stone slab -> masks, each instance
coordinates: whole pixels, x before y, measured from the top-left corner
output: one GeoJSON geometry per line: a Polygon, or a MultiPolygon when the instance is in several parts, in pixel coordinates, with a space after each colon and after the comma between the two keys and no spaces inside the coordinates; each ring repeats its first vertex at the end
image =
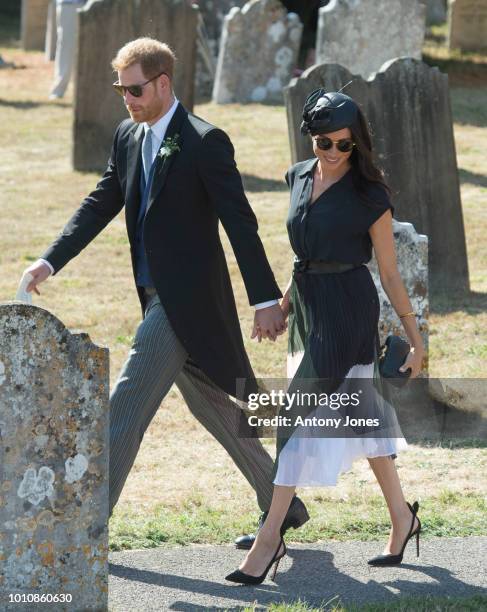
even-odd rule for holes
{"type": "Polygon", "coordinates": [[[57,318],[42,308],[17,302],[0,303],[0,609],[30,612],[41,607],[40,596],[59,595],[46,603],[52,611],[106,610],[108,591],[108,528],[109,350],[93,345],[87,334],[71,334],[57,318]]]}
{"type": "Polygon", "coordinates": [[[296,13],[288,13],[282,4],[277,0],[251,0],[241,9],[235,6],[225,18],[213,91],[213,101],[220,104],[258,102],[282,103],[282,88],[288,84],[297,61],[302,30],[302,25],[296,13]]]}
{"type": "Polygon", "coordinates": [[[399,57],[411,57],[420,60],[425,31],[425,5],[418,0],[331,0],[328,5],[319,9],[316,58],[316,64],[338,63],[354,74],[359,74],[366,78],[379,69],[388,60],[399,57]]]}
{"type": "Polygon", "coordinates": [[[43,50],[45,45],[45,41],[47,25],[48,7],[50,0],[22,0],[21,7],[21,47],[26,50],[43,50]]]}
{"type": "Polygon", "coordinates": [[[448,45],[450,49],[459,49],[464,52],[487,51],[487,0],[450,0],[448,8],[448,45]]]}

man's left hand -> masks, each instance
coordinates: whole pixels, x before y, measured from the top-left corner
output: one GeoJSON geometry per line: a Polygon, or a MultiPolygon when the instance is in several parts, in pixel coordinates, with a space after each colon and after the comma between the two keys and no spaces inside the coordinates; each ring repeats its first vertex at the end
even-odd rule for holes
{"type": "Polygon", "coordinates": [[[268,338],[275,341],[278,335],[284,333],[287,327],[280,304],[276,304],[266,308],[256,309],[254,317],[254,324],[251,336],[252,339],[257,337],[259,342],[261,342],[262,338],[268,338]]]}

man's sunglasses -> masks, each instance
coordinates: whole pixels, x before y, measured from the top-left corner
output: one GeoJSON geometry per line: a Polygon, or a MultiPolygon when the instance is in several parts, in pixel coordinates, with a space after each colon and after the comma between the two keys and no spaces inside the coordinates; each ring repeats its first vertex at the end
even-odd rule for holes
{"type": "Polygon", "coordinates": [[[125,86],[117,82],[113,83],[113,87],[117,93],[123,97],[125,96],[127,91],[134,97],[138,98],[143,95],[143,87],[163,74],[168,74],[164,72],[162,72],[143,83],[134,85],[125,86]]]}
{"type": "Polygon", "coordinates": [[[336,141],[331,139],[327,137],[318,137],[313,139],[320,150],[330,150],[335,143],[337,148],[340,152],[350,152],[355,145],[354,141],[350,138],[341,139],[336,141]]]}

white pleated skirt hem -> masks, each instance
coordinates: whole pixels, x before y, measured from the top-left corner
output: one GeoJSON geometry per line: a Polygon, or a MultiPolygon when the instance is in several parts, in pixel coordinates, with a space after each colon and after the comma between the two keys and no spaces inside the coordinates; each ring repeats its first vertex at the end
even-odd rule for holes
{"type": "Polygon", "coordinates": [[[286,444],[280,454],[278,468],[274,481],[274,485],[287,486],[314,487],[321,486],[337,486],[339,475],[350,470],[357,459],[364,458],[374,458],[393,455],[408,449],[408,444],[404,438],[295,438],[291,437],[286,444]]]}
{"type": "MultiPolygon", "coordinates": [[[[325,437],[317,437],[312,428],[300,425],[284,446],[279,455],[278,468],[273,484],[283,486],[315,487],[326,486],[336,486],[340,474],[349,471],[356,460],[362,458],[374,458],[394,455],[409,448],[404,437],[368,437],[352,436],[347,438],[325,437]]],[[[352,365],[338,391],[347,391],[347,379],[372,379],[374,372],[374,363],[352,365]]],[[[289,354],[287,362],[287,372],[289,380],[295,375],[304,354],[302,351],[293,355],[289,354]]],[[[323,408],[318,407],[307,416],[324,417],[323,408]]]]}

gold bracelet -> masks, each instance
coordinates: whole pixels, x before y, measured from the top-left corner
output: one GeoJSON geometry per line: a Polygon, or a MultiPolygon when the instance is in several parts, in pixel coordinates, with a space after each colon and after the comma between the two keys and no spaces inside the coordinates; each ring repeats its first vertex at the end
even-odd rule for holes
{"type": "Polygon", "coordinates": [[[399,315],[399,318],[403,318],[409,316],[416,316],[414,311],[412,311],[407,313],[406,313],[402,315],[399,315]]]}

